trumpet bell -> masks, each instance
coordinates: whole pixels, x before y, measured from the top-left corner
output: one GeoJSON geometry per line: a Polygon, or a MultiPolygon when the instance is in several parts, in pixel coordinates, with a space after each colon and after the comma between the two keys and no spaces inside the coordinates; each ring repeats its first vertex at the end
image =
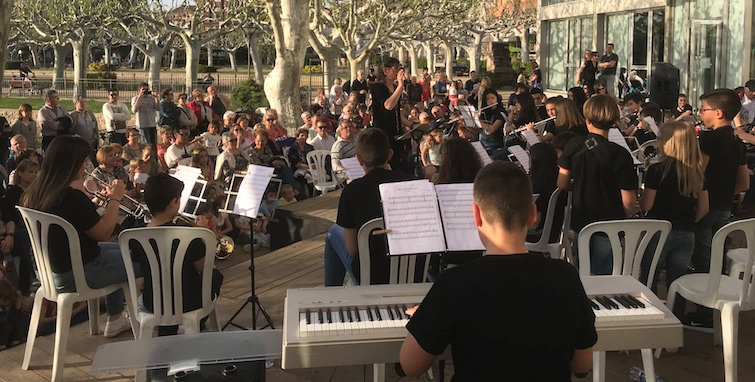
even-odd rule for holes
{"type": "Polygon", "coordinates": [[[232,254],[235,246],[233,239],[227,236],[219,237],[216,248],[216,258],[219,260],[223,260],[232,254]]]}

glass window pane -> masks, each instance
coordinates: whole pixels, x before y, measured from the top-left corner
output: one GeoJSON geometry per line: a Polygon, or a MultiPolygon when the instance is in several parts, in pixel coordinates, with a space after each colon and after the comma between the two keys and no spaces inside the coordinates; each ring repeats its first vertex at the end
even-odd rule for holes
{"type": "Polygon", "coordinates": [[[548,77],[548,88],[555,89],[565,90],[566,78],[565,74],[566,64],[565,60],[566,56],[565,31],[566,25],[565,21],[554,21],[549,23],[548,42],[548,65],[546,65],[548,77]]]}
{"type": "MultiPolygon", "coordinates": [[[[607,27],[606,25],[607,38],[606,43],[614,43],[614,52],[618,57],[618,63],[617,68],[628,67],[628,57],[630,53],[631,46],[629,46],[630,24],[631,23],[630,14],[621,14],[617,15],[609,15],[607,18],[607,27]]],[[[602,55],[605,51],[605,46],[597,48],[602,55]]]]}
{"type": "Polygon", "coordinates": [[[664,61],[665,30],[665,10],[663,9],[653,11],[652,52],[652,62],[660,62],[664,61]]]}
{"type": "Polygon", "coordinates": [[[648,14],[644,12],[642,13],[634,13],[634,27],[633,40],[632,55],[633,53],[632,61],[633,65],[647,65],[647,52],[648,14]]]}

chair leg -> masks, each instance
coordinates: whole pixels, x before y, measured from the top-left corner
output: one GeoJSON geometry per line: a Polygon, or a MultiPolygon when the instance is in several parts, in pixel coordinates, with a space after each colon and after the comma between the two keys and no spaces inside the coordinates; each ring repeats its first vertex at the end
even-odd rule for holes
{"type": "Polygon", "coordinates": [[[220,332],[221,330],[219,326],[219,322],[217,314],[217,310],[215,308],[210,314],[208,320],[210,329],[216,332],[220,332]]]}
{"type": "Polygon", "coordinates": [[[385,382],[385,364],[373,364],[373,382],[385,382]]]}
{"type": "MultiPolygon", "coordinates": [[[[673,282],[668,291],[666,305],[669,310],[673,312],[675,301],[678,294],[677,292],[678,286],[673,282]]],[[[658,348],[655,352],[655,358],[660,358],[663,348],[658,348]]],[[[673,352],[675,352],[675,348],[673,352]]]]}
{"type": "Polygon", "coordinates": [[[65,295],[63,297],[58,299],[58,309],[56,323],[55,343],[53,359],[52,375],[51,382],[63,381],[63,372],[67,350],[67,345],[69,334],[72,310],[73,300],[69,298],[68,300],[65,295]]]}
{"type": "Polygon", "coordinates": [[[656,382],[654,366],[653,351],[652,349],[641,349],[641,351],[643,362],[643,366],[645,373],[645,382],[656,382]]]}
{"type": "Polygon", "coordinates": [[[99,298],[87,300],[89,320],[90,335],[99,335],[99,320],[100,314],[99,310],[100,306],[99,302],[99,298]]]}
{"type": "Polygon", "coordinates": [[[138,311],[136,306],[136,302],[133,300],[127,283],[124,283],[122,291],[123,290],[126,302],[126,309],[130,319],[132,329],[132,333],[134,337],[134,339],[138,339],[139,329],[140,324],[138,320],[138,311]]]}
{"type": "Polygon", "coordinates": [[[731,303],[723,305],[721,312],[721,323],[723,342],[724,365],[725,377],[725,382],[736,382],[737,378],[738,332],[739,306],[735,303],[731,303]]]}
{"type": "Polygon", "coordinates": [[[718,346],[722,344],[722,323],[721,312],[715,309],[713,311],[713,320],[714,318],[713,327],[713,332],[714,346],[718,346]]]}
{"type": "Polygon", "coordinates": [[[593,354],[593,382],[605,382],[605,370],[606,356],[606,352],[602,351],[594,351],[593,354]]]}
{"type": "Polygon", "coordinates": [[[28,370],[36,336],[41,316],[43,297],[42,293],[35,294],[35,297],[27,339],[22,368],[24,370],[28,370]]]}

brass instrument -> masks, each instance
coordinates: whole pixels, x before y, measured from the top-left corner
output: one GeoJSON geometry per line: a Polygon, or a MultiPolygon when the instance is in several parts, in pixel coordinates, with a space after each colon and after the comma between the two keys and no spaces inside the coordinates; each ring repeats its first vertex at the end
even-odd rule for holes
{"type": "MultiPolygon", "coordinates": [[[[220,260],[224,260],[234,252],[235,244],[232,238],[228,236],[222,236],[217,238],[216,251],[216,258],[220,260]]],[[[180,221],[192,227],[198,227],[194,221],[187,217],[180,215],[178,215],[172,219],[174,224],[180,221]]]]}
{"type": "MultiPolygon", "coordinates": [[[[144,219],[147,209],[144,205],[135,199],[125,194],[119,205],[119,210],[128,215],[130,215],[139,220],[144,219]]],[[[104,187],[111,187],[110,184],[97,177],[91,172],[86,172],[86,174],[101,186],[104,187]]],[[[94,192],[95,197],[104,203],[108,202],[111,198],[99,192],[94,192]]]]}

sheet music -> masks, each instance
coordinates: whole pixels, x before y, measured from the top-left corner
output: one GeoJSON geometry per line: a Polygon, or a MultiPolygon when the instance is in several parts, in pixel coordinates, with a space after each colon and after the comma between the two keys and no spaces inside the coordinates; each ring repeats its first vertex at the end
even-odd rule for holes
{"type": "Polygon", "coordinates": [[[341,163],[345,169],[349,180],[353,181],[362,177],[366,175],[366,173],[364,169],[361,165],[356,157],[352,157],[350,158],[344,158],[340,160],[341,163]]]}
{"type": "Polygon", "coordinates": [[[379,190],[383,207],[385,228],[391,230],[387,235],[390,255],[396,255],[445,252],[445,241],[438,209],[437,198],[433,184],[426,180],[409,181],[379,184],[379,190]]]}
{"type": "Polygon", "coordinates": [[[535,132],[532,130],[526,129],[521,132],[522,134],[525,138],[530,147],[531,147],[537,144],[541,143],[535,132]]]}
{"type": "Polygon", "coordinates": [[[479,117],[476,110],[473,106],[469,106],[459,105],[458,107],[464,120],[466,127],[475,127],[479,129],[482,128],[479,117]]]}
{"type": "Polygon", "coordinates": [[[516,145],[511,145],[513,146],[508,147],[509,151],[513,154],[519,163],[528,174],[530,170],[530,160],[529,156],[520,146],[516,145]]]}
{"type": "Polygon", "coordinates": [[[170,175],[182,182],[184,186],[181,194],[179,211],[184,211],[190,197],[193,189],[201,173],[201,169],[182,165],[178,165],[175,173],[170,175]]]}
{"type": "Polygon", "coordinates": [[[492,163],[492,159],[490,157],[487,152],[479,141],[474,141],[476,142],[471,142],[472,146],[476,149],[475,150],[478,154],[482,162],[483,166],[492,163]]]}
{"type": "Polygon", "coordinates": [[[655,121],[652,117],[647,116],[647,117],[644,118],[644,121],[648,124],[655,135],[658,136],[659,134],[659,129],[655,121]]]}
{"type": "Polygon", "coordinates": [[[254,165],[250,165],[241,183],[233,208],[233,214],[244,216],[251,218],[256,218],[258,214],[260,204],[267,188],[273,175],[274,167],[269,167],[254,165]]]}
{"type": "Polygon", "coordinates": [[[640,163],[638,159],[633,155],[631,150],[626,142],[626,140],[621,132],[616,128],[610,128],[608,136],[608,140],[621,146],[629,152],[632,157],[633,161],[635,165],[639,165],[640,163]]]}
{"type": "Polygon", "coordinates": [[[486,250],[479,238],[478,232],[474,222],[474,218],[472,210],[473,194],[473,183],[463,183],[459,184],[443,184],[435,185],[435,189],[437,194],[448,251],[457,251],[486,250]]]}

